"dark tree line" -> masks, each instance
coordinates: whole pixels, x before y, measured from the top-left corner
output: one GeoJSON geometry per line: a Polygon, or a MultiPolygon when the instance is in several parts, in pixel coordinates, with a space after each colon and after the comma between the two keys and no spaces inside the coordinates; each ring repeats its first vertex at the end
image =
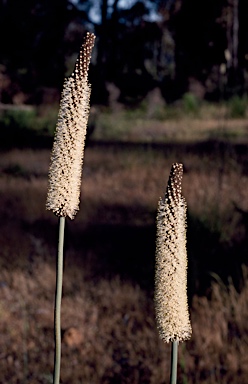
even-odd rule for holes
{"type": "Polygon", "coordinates": [[[118,0],[110,1],[81,0],[77,3],[67,0],[0,0],[0,102],[11,103],[16,93],[21,92],[26,95],[25,102],[38,103],[42,101],[41,95],[44,87],[61,89],[65,74],[70,71],[74,56],[78,51],[84,32],[89,29],[95,33],[97,37],[90,73],[93,86],[93,103],[107,103],[108,97],[106,82],[113,82],[120,90],[120,101],[127,103],[137,102],[146,96],[147,92],[155,87],[159,87],[165,99],[169,102],[176,100],[189,90],[189,86],[192,79],[201,86],[205,97],[217,100],[221,97],[228,97],[235,93],[243,94],[247,92],[248,35],[248,25],[246,21],[248,5],[246,0],[136,0],[130,8],[121,8],[118,0]],[[97,22],[92,16],[94,8],[97,22]]]}

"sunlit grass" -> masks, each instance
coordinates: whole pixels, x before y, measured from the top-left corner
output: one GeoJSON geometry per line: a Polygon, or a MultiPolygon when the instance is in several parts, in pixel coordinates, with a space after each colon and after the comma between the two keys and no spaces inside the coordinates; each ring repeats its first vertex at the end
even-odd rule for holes
{"type": "MultiPolygon", "coordinates": [[[[90,128],[94,132],[90,136],[92,140],[146,142],[192,142],[196,140],[218,139],[226,141],[242,141],[247,139],[248,133],[248,125],[245,119],[247,114],[247,99],[236,97],[228,101],[217,104],[199,101],[190,94],[186,94],[184,98],[171,105],[158,105],[151,114],[148,105],[144,100],[139,108],[134,109],[123,107],[117,110],[106,108],[93,107],[89,122],[90,128]]],[[[2,143],[9,143],[12,138],[13,143],[25,145],[24,138],[33,136],[33,144],[38,145],[42,142],[46,144],[52,140],[59,106],[55,105],[24,108],[4,109],[4,105],[0,110],[0,120],[2,143]]]]}

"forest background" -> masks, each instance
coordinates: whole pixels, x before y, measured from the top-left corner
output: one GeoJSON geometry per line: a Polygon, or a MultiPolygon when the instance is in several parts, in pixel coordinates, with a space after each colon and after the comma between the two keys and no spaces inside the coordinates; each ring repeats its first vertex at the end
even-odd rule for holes
{"type": "Polygon", "coordinates": [[[113,83],[120,91],[119,100],[125,104],[140,101],[152,89],[158,87],[166,101],[169,103],[181,98],[183,94],[198,87],[198,96],[210,100],[215,100],[235,94],[244,94],[247,89],[248,37],[246,20],[247,2],[243,0],[198,1],[194,0],[140,1],[107,0],[97,1],[34,1],[29,0],[24,3],[12,0],[0,1],[1,62],[1,103],[40,103],[44,101],[47,88],[61,90],[64,78],[72,69],[75,56],[81,44],[82,36],[87,29],[93,32],[97,35],[90,75],[93,92],[92,103],[108,103],[107,81],[113,83]]]}
{"type": "Polygon", "coordinates": [[[248,329],[247,259],[248,245],[248,150],[247,96],[248,78],[248,30],[246,18],[248,7],[246,0],[194,0],[140,1],[108,0],[70,1],[0,0],[0,312],[0,383],[51,383],[53,359],[53,314],[57,235],[57,218],[45,209],[48,169],[61,92],[65,76],[71,75],[86,30],[94,32],[97,38],[88,75],[92,87],[90,119],[85,153],[80,210],[75,219],[66,223],[64,285],[62,311],[63,342],[61,379],[63,383],[138,383],[161,384],[169,380],[169,347],[159,341],[155,325],[153,299],[157,199],[164,194],[172,162],[182,162],[184,166],[183,193],[188,204],[187,248],[189,261],[188,276],[188,292],[193,331],[192,339],[180,348],[178,383],[247,383],[248,329]]]}

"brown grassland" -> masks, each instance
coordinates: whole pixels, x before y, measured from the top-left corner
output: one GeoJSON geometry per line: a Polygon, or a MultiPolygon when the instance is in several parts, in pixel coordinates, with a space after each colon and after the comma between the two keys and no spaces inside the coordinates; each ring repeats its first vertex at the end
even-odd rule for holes
{"type": "MultiPolygon", "coordinates": [[[[175,120],[161,120],[123,117],[123,112],[112,114],[104,113],[98,117],[95,129],[86,146],[82,183],[81,208],[74,221],[66,221],[65,256],[62,313],[62,351],[61,384],[125,384],[160,384],[169,382],[170,347],[159,340],[154,319],[153,290],[156,209],[158,198],[164,194],[172,162],[184,163],[183,193],[188,204],[189,301],[193,333],[191,341],[179,345],[178,384],[248,384],[248,270],[246,266],[248,245],[248,122],[244,120],[224,120],[214,115],[207,120],[207,115],[175,120]]],[[[53,339],[53,317],[58,221],[52,213],[45,210],[45,206],[50,149],[11,148],[1,151],[0,159],[0,383],[16,384],[21,383],[52,383],[54,350],[53,339]]]]}

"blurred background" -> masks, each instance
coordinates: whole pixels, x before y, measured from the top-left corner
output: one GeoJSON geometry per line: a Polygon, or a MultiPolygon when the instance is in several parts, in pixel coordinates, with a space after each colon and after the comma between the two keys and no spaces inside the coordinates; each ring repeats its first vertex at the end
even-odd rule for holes
{"type": "Polygon", "coordinates": [[[180,99],[186,92],[191,92],[202,99],[218,101],[236,95],[243,95],[247,89],[247,57],[248,42],[246,20],[247,4],[244,0],[201,1],[188,0],[138,1],[131,0],[71,1],[26,1],[24,5],[17,1],[4,0],[0,3],[1,31],[1,102],[17,104],[38,104],[58,99],[64,76],[69,74],[73,68],[75,57],[82,42],[82,37],[86,30],[94,32],[97,38],[93,56],[90,76],[93,87],[92,103],[108,104],[110,95],[107,84],[112,84],[119,90],[118,101],[130,105],[134,105],[144,99],[150,91],[157,87],[168,104],[180,99]]]}
{"type": "Polygon", "coordinates": [[[169,381],[170,347],[159,341],[154,316],[153,296],[157,201],[164,195],[172,162],[182,162],[184,166],[183,193],[188,204],[187,246],[188,250],[188,292],[193,331],[192,339],[180,348],[178,383],[247,383],[248,309],[247,281],[248,223],[248,151],[247,93],[248,89],[248,3],[244,0],[143,0],[35,1],[0,0],[0,336],[0,383],[52,383],[53,351],[53,314],[58,226],[58,219],[45,209],[49,162],[64,79],[72,73],[86,31],[95,33],[96,39],[89,71],[89,80],[92,86],[91,106],[84,161],[80,209],[74,221],[66,221],[64,284],[62,311],[63,343],[61,383],[124,383],[161,384],[169,381]]]}

